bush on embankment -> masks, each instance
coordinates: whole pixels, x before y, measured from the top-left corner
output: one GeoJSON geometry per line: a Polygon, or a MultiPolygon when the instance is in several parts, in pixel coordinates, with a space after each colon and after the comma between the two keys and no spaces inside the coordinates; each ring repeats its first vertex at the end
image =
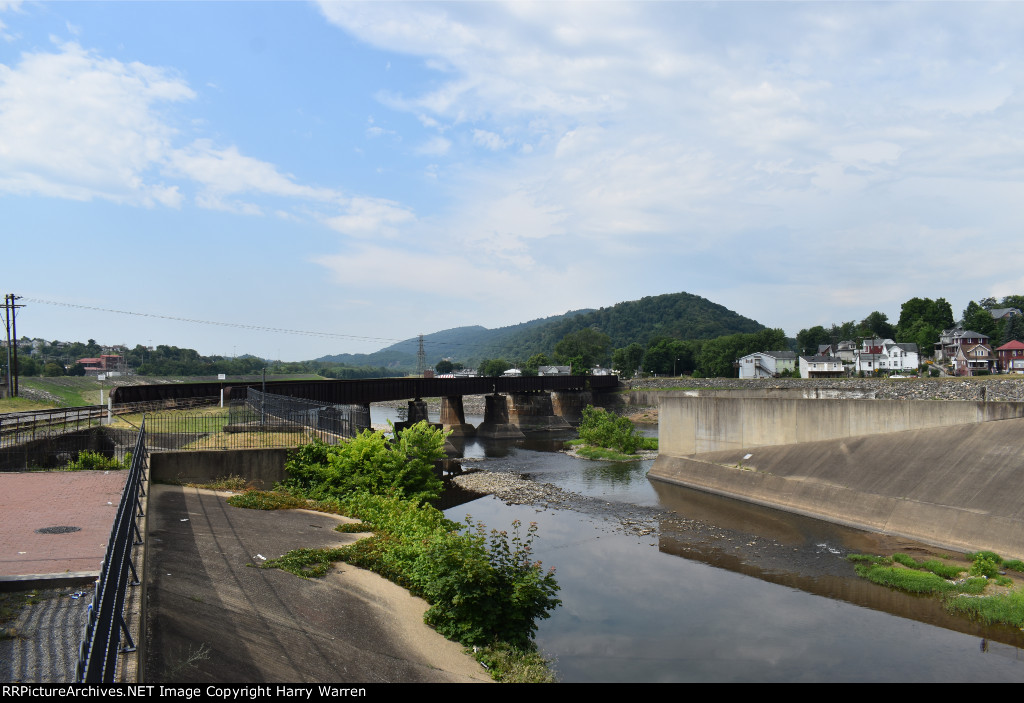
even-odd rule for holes
{"type": "Polygon", "coordinates": [[[524,531],[517,520],[510,531],[491,530],[467,517],[465,524],[451,521],[422,499],[434,492],[433,473],[428,479],[422,467],[443,443],[444,434],[423,422],[402,432],[394,445],[383,446],[372,432],[337,446],[314,444],[300,448],[288,462],[289,479],[276,493],[252,492],[228,499],[232,505],[265,509],[307,507],[359,518],[360,524],[339,526],[339,531],[373,532],[371,536],[339,549],[299,549],[262,564],[266,568],[279,568],[303,577],[324,576],[336,560],[376,572],[421,597],[430,605],[423,619],[443,635],[462,644],[479,648],[476,655],[498,680],[553,680],[534,644],[538,619],[546,618],[560,603],[554,569],[544,570],[531,552],[537,529],[533,523],[524,531]],[[396,460],[404,453],[406,462],[396,460]]]}

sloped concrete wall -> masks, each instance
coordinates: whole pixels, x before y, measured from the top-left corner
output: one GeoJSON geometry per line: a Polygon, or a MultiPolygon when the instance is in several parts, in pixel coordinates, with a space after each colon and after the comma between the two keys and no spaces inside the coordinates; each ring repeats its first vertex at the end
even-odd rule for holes
{"type": "Polygon", "coordinates": [[[1024,558],[1024,424],[1019,403],[916,401],[803,401],[804,407],[747,401],[742,404],[716,403],[685,410],[662,406],[659,455],[648,477],[861,528],[904,536],[946,548],[964,550],[992,549],[1008,557],[1024,558]],[[829,432],[813,428],[815,420],[842,437],[821,437],[829,432]],[[679,419],[684,440],[679,442],[672,422],[679,419]],[[693,448],[718,444],[714,451],[693,452],[693,448]],[[700,420],[687,412],[705,410],[700,420]]]}
{"type": "Polygon", "coordinates": [[[861,400],[827,399],[810,400],[781,397],[764,398],[703,397],[661,397],[659,416],[661,453],[673,456],[686,456],[718,450],[780,445],[946,426],[953,426],[1024,417],[1024,402],[861,400]]]}

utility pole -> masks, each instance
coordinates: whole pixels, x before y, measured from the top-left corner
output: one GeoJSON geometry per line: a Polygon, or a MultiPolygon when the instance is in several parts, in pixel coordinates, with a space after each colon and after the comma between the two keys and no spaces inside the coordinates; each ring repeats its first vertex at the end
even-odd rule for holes
{"type": "Polygon", "coordinates": [[[419,334],[419,343],[417,355],[417,375],[421,378],[425,376],[426,366],[424,343],[423,335],[419,334]]]}
{"type": "Polygon", "coordinates": [[[6,293],[4,307],[7,347],[7,388],[9,397],[18,397],[17,353],[16,310],[25,306],[14,303],[21,297],[6,293]]]}

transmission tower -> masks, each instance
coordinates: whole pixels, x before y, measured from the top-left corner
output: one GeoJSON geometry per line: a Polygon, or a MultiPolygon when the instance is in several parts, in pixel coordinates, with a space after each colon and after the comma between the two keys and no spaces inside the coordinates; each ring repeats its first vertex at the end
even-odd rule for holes
{"type": "Polygon", "coordinates": [[[426,366],[426,357],[425,353],[423,335],[419,334],[419,343],[417,355],[417,376],[421,378],[425,376],[426,366]]]}

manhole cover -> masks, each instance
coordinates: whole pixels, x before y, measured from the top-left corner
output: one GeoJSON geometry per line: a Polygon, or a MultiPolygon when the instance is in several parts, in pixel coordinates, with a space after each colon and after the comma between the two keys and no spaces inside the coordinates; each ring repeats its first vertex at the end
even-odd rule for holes
{"type": "Polygon", "coordinates": [[[53,526],[36,529],[35,532],[42,534],[60,534],[76,532],[81,530],[81,527],[69,526],[53,526]]]}

